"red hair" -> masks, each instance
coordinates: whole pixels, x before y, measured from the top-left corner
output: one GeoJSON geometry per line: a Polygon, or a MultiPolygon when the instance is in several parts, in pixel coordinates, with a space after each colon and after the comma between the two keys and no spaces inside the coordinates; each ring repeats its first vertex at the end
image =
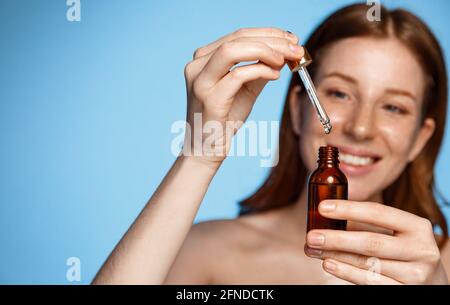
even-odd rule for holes
{"type": "MultiPolygon", "coordinates": [[[[364,4],[355,4],[343,8],[337,11],[324,20],[315,30],[305,44],[314,61],[308,68],[313,78],[321,59],[321,55],[326,48],[336,41],[353,37],[368,37],[383,38],[394,37],[403,43],[414,55],[420,64],[427,79],[422,112],[422,121],[426,118],[432,118],[436,124],[435,131],[421,152],[415,160],[409,163],[400,176],[388,188],[383,191],[383,201],[387,204],[429,219],[435,225],[439,226],[444,236],[448,235],[447,223],[439,207],[434,193],[435,185],[433,169],[440,149],[445,127],[447,104],[447,77],[445,64],[440,45],[431,31],[418,17],[407,11],[400,9],[390,11],[381,6],[381,21],[369,22],[366,16],[368,7],[364,4]]],[[[276,208],[292,204],[296,201],[306,182],[308,173],[299,153],[299,138],[294,132],[288,100],[295,86],[301,85],[299,77],[295,72],[290,82],[281,121],[279,147],[279,162],[271,171],[262,186],[252,195],[240,203],[241,214],[252,213],[276,208]]],[[[446,239],[439,243],[441,247],[446,239]]]]}

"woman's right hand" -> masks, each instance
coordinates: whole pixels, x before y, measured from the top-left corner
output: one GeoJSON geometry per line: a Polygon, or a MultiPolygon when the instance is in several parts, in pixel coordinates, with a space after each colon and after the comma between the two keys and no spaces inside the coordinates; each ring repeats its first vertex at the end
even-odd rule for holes
{"type": "Polygon", "coordinates": [[[230,148],[232,137],[247,118],[258,96],[268,81],[278,79],[282,68],[287,60],[298,60],[304,55],[303,47],[297,45],[299,39],[291,33],[275,28],[247,28],[240,29],[196,50],[192,61],[185,66],[185,74],[188,104],[187,111],[187,120],[189,128],[186,132],[183,153],[187,155],[200,156],[201,160],[218,166],[225,158],[230,148]],[[241,62],[256,62],[243,66],[231,68],[241,62]]]}
{"type": "MultiPolygon", "coordinates": [[[[228,152],[231,136],[210,143],[216,146],[209,152],[200,147],[200,158],[178,158],[141,213],[116,247],[98,273],[93,283],[100,284],[163,284],[166,278],[180,252],[193,223],[197,212],[216,170],[228,152]]],[[[202,114],[203,125],[211,122],[224,126],[227,121],[244,121],[249,114],[254,102],[266,83],[279,77],[279,72],[286,60],[300,59],[303,54],[302,48],[296,53],[289,48],[289,43],[298,44],[298,39],[293,35],[278,29],[268,28],[256,28],[239,30],[197,50],[192,61],[186,66],[185,71],[188,99],[188,111],[187,118],[191,130],[186,129],[186,137],[189,141],[185,140],[184,155],[187,147],[192,148],[199,139],[201,147],[211,139],[209,134],[206,139],[201,131],[195,130],[194,113],[202,114]],[[236,63],[244,61],[255,61],[256,63],[230,70],[236,63]],[[190,134],[194,135],[192,141],[188,138],[190,134]]],[[[185,273],[184,269],[178,272],[185,273]]]]}

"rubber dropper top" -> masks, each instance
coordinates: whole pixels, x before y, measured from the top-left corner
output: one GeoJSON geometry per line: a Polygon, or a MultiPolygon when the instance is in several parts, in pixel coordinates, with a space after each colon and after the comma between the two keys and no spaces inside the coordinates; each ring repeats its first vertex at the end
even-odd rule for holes
{"type": "Polygon", "coordinates": [[[325,110],[322,106],[318,98],[315,87],[309,74],[306,68],[312,61],[312,58],[306,49],[307,48],[303,48],[304,54],[302,58],[298,60],[290,61],[286,61],[291,71],[295,73],[296,72],[298,73],[302,81],[306,91],[317,113],[319,119],[323,127],[326,134],[328,134],[331,132],[332,126],[329,118],[325,110]]]}

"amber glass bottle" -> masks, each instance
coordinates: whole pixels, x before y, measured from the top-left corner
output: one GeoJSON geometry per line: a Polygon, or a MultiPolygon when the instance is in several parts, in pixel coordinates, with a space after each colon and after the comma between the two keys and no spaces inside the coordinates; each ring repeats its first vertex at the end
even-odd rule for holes
{"type": "Polygon", "coordinates": [[[339,169],[339,152],[336,147],[328,146],[321,146],[319,150],[318,168],[313,172],[309,178],[308,185],[308,203],[307,226],[307,231],[314,229],[331,229],[346,230],[347,220],[338,220],[326,218],[320,215],[318,210],[318,206],[321,201],[327,199],[347,199],[348,195],[348,184],[347,179],[343,172],[339,169]]]}

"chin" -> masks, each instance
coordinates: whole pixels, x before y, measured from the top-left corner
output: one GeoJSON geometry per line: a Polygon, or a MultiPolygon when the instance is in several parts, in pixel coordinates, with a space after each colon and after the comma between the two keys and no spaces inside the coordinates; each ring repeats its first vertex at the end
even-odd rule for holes
{"type": "Polygon", "coordinates": [[[369,201],[370,196],[369,195],[361,194],[361,193],[356,191],[356,190],[352,192],[350,189],[349,192],[348,200],[355,201],[369,201]]]}
{"type": "Polygon", "coordinates": [[[375,189],[374,188],[374,183],[369,184],[366,182],[359,180],[360,181],[355,181],[355,179],[348,179],[348,198],[349,200],[358,201],[372,201],[371,198],[374,198],[374,195],[379,193],[379,191],[375,189]]]}

